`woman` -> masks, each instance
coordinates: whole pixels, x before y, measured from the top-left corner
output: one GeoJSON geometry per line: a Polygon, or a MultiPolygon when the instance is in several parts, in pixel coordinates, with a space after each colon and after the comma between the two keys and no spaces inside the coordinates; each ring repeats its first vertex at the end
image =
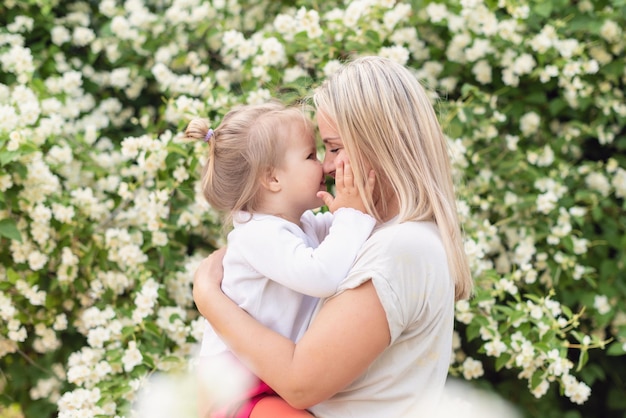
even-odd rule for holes
{"type": "MultiPolygon", "coordinates": [[[[376,218],[377,225],[335,295],[321,302],[302,338],[295,343],[258,323],[220,291],[221,261],[219,252],[202,263],[194,277],[194,298],[199,309],[230,348],[256,375],[271,387],[293,408],[310,410],[317,417],[404,417],[421,408],[425,400],[434,399],[445,383],[451,354],[455,301],[469,296],[472,285],[469,267],[463,249],[446,141],[424,89],[406,67],[380,57],[363,57],[350,62],[326,80],[313,96],[318,127],[325,146],[324,171],[333,176],[338,155],[349,160],[367,212],[376,218]],[[366,186],[370,170],[376,173],[375,189],[368,194],[366,186]]],[[[259,416],[264,406],[263,401],[257,405],[259,416]]]]}

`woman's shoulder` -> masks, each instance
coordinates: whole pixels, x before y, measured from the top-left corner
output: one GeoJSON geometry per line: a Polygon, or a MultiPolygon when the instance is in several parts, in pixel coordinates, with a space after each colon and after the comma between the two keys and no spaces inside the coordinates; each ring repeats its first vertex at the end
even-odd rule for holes
{"type": "Polygon", "coordinates": [[[425,245],[434,245],[441,242],[441,238],[438,226],[434,222],[420,221],[408,221],[404,222],[399,222],[384,224],[374,230],[370,239],[372,244],[376,245],[383,244],[387,245],[400,246],[408,244],[416,245],[420,244],[425,245]]]}

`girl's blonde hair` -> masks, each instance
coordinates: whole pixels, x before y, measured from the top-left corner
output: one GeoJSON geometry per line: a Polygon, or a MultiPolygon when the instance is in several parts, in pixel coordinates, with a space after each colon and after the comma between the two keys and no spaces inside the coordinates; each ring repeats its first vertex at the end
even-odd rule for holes
{"type": "MultiPolygon", "coordinates": [[[[447,143],[427,94],[414,75],[405,67],[391,60],[380,57],[369,56],[356,59],[345,65],[327,79],[314,93],[313,100],[319,114],[335,125],[353,167],[355,179],[362,196],[366,196],[364,185],[370,167],[376,172],[377,199],[382,206],[382,213],[386,212],[386,204],[392,199],[397,199],[399,204],[399,221],[435,221],[440,229],[451,272],[455,282],[455,294],[457,300],[469,297],[472,290],[471,272],[465,252],[457,210],[447,143]]],[[[381,222],[381,215],[372,201],[365,201],[367,210],[381,222]]]]}
{"type": "Polygon", "coordinates": [[[204,197],[213,208],[225,215],[225,223],[229,224],[234,213],[241,210],[253,213],[258,210],[260,199],[261,178],[270,173],[273,168],[280,167],[283,161],[289,130],[284,128],[287,123],[303,123],[308,130],[313,131],[312,123],[301,108],[289,107],[277,101],[271,101],[267,103],[255,105],[244,105],[234,108],[225,115],[220,124],[211,135],[207,135],[210,127],[206,119],[193,119],[188,125],[185,131],[185,137],[189,139],[206,140],[209,149],[207,161],[202,170],[202,188],[204,197]]]}

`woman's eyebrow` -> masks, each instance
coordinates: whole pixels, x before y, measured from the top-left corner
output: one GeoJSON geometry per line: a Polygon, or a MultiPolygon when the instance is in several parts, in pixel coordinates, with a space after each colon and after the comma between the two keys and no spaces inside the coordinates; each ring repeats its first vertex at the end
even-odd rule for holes
{"type": "Polygon", "coordinates": [[[326,137],[322,139],[322,142],[326,144],[327,143],[333,141],[341,139],[337,136],[333,136],[335,137],[326,137]]]}

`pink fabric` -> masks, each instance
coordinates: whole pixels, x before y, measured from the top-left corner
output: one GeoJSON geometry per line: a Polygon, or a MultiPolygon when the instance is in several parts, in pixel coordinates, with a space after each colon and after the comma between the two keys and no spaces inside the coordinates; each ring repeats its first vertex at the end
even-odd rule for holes
{"type": "Polygon", "coordinates": [[[267,396],[276,395],[276,392],[270,388],[267,384],[260,380],[259,380],[257,385],[250,390],[241,400],[226,406],[212,414],[211,413],[211,418],[249,418],[254,406],[262,399],[267,396]]]}

